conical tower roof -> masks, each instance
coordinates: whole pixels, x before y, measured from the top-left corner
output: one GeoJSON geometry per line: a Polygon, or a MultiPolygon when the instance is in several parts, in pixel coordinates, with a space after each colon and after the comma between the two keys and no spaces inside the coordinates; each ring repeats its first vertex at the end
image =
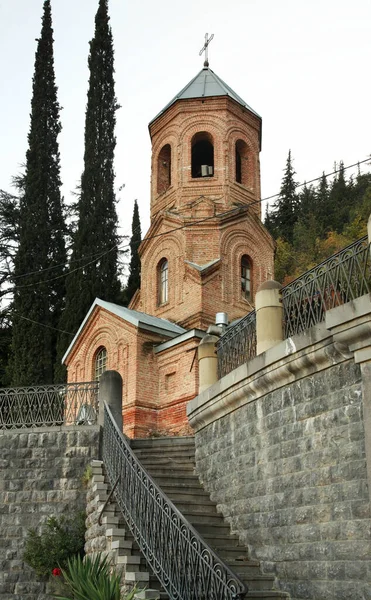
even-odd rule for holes
{"type": "Polygon", "coordinates": [[[242,98],[208,67],[204,67],[151,121],[150,125],[169,108],[177,101],[181,100],[201,98],[223,96],[228,96],[247,109],[258,117],[261,118],[242,98]]]}

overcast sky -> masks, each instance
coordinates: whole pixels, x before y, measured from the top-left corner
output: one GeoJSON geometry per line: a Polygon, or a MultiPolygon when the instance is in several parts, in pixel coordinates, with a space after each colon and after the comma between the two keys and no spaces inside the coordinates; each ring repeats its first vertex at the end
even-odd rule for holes
{"type": "MultiPolygon", "coordinates": [[[[280,0],[221,0],[181,2],[177,0],[110,0],[109,7],[115,47],[116,95],[122,107],[117,113],[116,186],[126,185],[119,195],[118,209],[123,233],[130,233],[134,198],[138,198],[143,235],[149,224],[150,156],[149,121],[202,69],[203,61],[199,56],[206,32],[215,34],[209,50],[210,68],[236,91],[263,118],[263,147],[261,155],[262,198],[278,193],[287,155],[291,149],[298,181],[309,180],[333,169],[334,161],[344,160],[345,166],[364,159],[371,154],[370,48],[371,0],[280,0]]],[[[26,154],[36,38],[40,35],[43,0],[0,0],[0,188],[11,190],[11,177],[19,173],[26,154]]],[[[67,202],[80,179],[83,166],[84,121],[88,80],[87,60],[98,0],[52,0],[56,78],[63,130],[59,137],[62,169],[63,193],[67,202]]]]}

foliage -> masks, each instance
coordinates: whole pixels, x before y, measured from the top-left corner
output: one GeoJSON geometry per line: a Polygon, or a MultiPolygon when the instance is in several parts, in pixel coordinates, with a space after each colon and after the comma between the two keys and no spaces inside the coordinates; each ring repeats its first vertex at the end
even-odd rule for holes
{"type": "Polygon", "coordinates": [[[83,474],[82,478],[82,482],[84,487],[87,487],[93,476],[92,466],[89,464],[86,468],[83,474]]]}
{"type": "Polygon", "coordinates": [[[60,108],[57,98],[57,88],[55,83],[53,49],[53,36],[50,0],[45,0],[41,34],[37,44],[31,106],[31,120],[26,158],[25,173],[20,179],[21,195],[18,203],[10,196],[2,198],[2,210],[8,209],[8,224],[14,223],[16,237],[18,245],[14,261],[14,270],[12,277],[15,287],[14,293],[11,372],[13,385],[26,385],[42,383],[52,383],[55,358],[56,334],[55,329],[58,324],[63,305],[66,256],[64,238],[65,229],[60,191],[60,160],[57,138],[61,128],[59,116],[60,108]]]}
{"type": "MultiPolygon", "coordinates": [[[[116,202],[114,187],[114,153],[116,142],[114,131],[116,119],[115,114],[118,107],[114,87],[114,56],[112,34],[109,24],[108,0],[100,0],[95,19],[95,33],[90,45],[90,53],[88,61],[90,74],[85,123],[85,139],[84,168],[81,179],[80,193],[77,205],[78,223],[72,245],[72,252],[68,275],[66,279],[66,305],[60,324],[60,330],[75,333],[96,297],[109,301],[119,301],[120,285],[118,274],[118,244],[116,202]],[[92,247],[96,253],[92,257],[92,247]]],[[[58,341],[58,356],[61,358],[71,340],[68,334],[61,334],[58,341]]],[[[62,368],[58,367],[58,377],[62,378],[64,374],[62,368]]]]}
{"type": "MultiPolygon", "coordinates": [[[[93,556],[87,556],[83,559],[79,556],[74,557],[67,562],[67,568],[61,569],[65,584],[72,596],[54,596],[63,600],[118,600],[122,599],[120,589],[121,575],[116,573],[111,573],[111,568],[107,556],[104,557],[99,553],[93,556]]],[[[122,600],[132,600],[136,592],[135,587],[131,592],[125,595],[122,600]]]]}
{"type": "MultiPolygon", "coordinates": [[[[287,283],[321,262],[334,253],[363,236],[367,234],[367,223],[371,210],[371,173],[358,174],[356,178],[346,179],[344,165],[340,162],[337,174],[330,183],[324,174],[319,181],[317,187],[304,185],[300,193],[296,193],[296,202],[291,204],[295,213],[286,223],[291,223],[292,232],[285,231],[281,222],[285,217],[279,200],[271,212],[267,212],[265,224],[276,240],[275,271],[275,278],[283,284],[287,283]]],[[[289,181],[292,174],[291,155],[289,152],[284,181],[289,181]]],[[[292,192],[294,188],[291,180],[289,188],[292,192]]]]}
{"type": "Polygon", "coordinates": [[[285,170],[281,185],[279,196],[274,205],[274,212],[270,214],[270,230],[277,239],[279,236],[291,244],[293,240],[293,230],[297,217],[297,210],[298,200],[296,192],[297,184],[294,179],[295,173],[292,162],[291,151],[290,149],[288,156],[285,170]]]}
{"type": "Polygon", "coordinates": [[[135,199],[134,206],[132,224],[132,234],[130,242],[131,259],[130,262],[128,282],[124,291],[124,304],[127,306],[134,295],[137,289],[140,289],[141,273],[141,265],[138,250],[141,240],[141,229],[138,205],[135,199]]]}
{"type": "Polygon", "coordinates": [[[39,533],[33,528],[28,531],[25,548],[24,557],[24,561],[32,567],[39,576],[49,576],[56,567],[63,568],[67,566],[69,559],[75,556],[81,557],[84,553],[85,535],[85,514],[82,512],[68,518],[64,516],[58,517],[50,517],[39,533]]]}

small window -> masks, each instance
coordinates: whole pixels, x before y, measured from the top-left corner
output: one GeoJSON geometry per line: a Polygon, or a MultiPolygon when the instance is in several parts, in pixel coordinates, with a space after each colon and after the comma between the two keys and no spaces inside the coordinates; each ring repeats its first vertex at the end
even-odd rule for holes
{"type": "Polygon", "coordinates": [[[107,358],[107,351],[105,347],[101,347],[96,354],[95,359],[94,378],[97,382],[98,381],[103,372],[106,370],[107,358]]]}
{"type": "Polygon", "coordinates": [[[192,174],[192,178],[209,177],[214,176],[214,150],[212,136],[206,132],[199,132],[193,136],[191,144],[192,162],[192,166],[191,170],[192,174]]]}
{"type": "Polygon", "coordinates": [[[164,193],[170,187],[171,183],[171,146],[167,143],[161,150],[158,157],[157,174],[157,193],[160,194],[164,193]]]}
{"type": "Polygon", "coordinates": [[[239,139],[236,143],[235,148],[235,164],[236,172],[235,176],[236,182],[241,184],[247,186],[248,182],[248,146],[243,140],[239,139]]]}
{"type": "Polygon", "coordinates": [[[251,260],[247,255],[243,255],[241,259],[241,290],[242,296],[246,299],[251,300],[251,260]]]}
{"type": "Polygon", "coordinates": [[[166,258],[165,258],[160,261],[158,268],[158,305],[165,304],[168,300],[168,262],[166,258]]]}

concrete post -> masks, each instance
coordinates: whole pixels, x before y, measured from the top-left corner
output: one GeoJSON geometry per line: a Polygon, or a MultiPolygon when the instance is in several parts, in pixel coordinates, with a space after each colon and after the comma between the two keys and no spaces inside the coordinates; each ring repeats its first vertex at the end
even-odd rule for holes
{"type": "Polygon", "coordinates": [[[370,214],[367,225],[368,239],[369,244],[371,244],[371,214],[370,214]]]}
{"type": "Polygon", "coordinates": [[[281,293],[282,285],[273,280],[269,280],[260,286],[255,296],[256,318],[257,352],[257,356],[274,346],[283,340],[283,309],[281,293]]]}
{"type": "Polygon", "coordinates": [[[209,333],[203,338],[198,347],[199,378],[199,394],[212,385],[218,380],[218,363],[216,349],[216,344],[220,336],[213,334],[216,327],[211,326],[208,331],[211,329],[213,333],[209,333]]]}
{"type": "Polygon", "coordinates": [[[99,380],[99,391],[98,395],[99,407],[98,425],[103,426],[104,422],[104,401],[109,406],[115,421],[121,432],[123,430],[122,407],[122,376],[116,371],[112,370],[108,370],[103,372],[99,380]]]}

